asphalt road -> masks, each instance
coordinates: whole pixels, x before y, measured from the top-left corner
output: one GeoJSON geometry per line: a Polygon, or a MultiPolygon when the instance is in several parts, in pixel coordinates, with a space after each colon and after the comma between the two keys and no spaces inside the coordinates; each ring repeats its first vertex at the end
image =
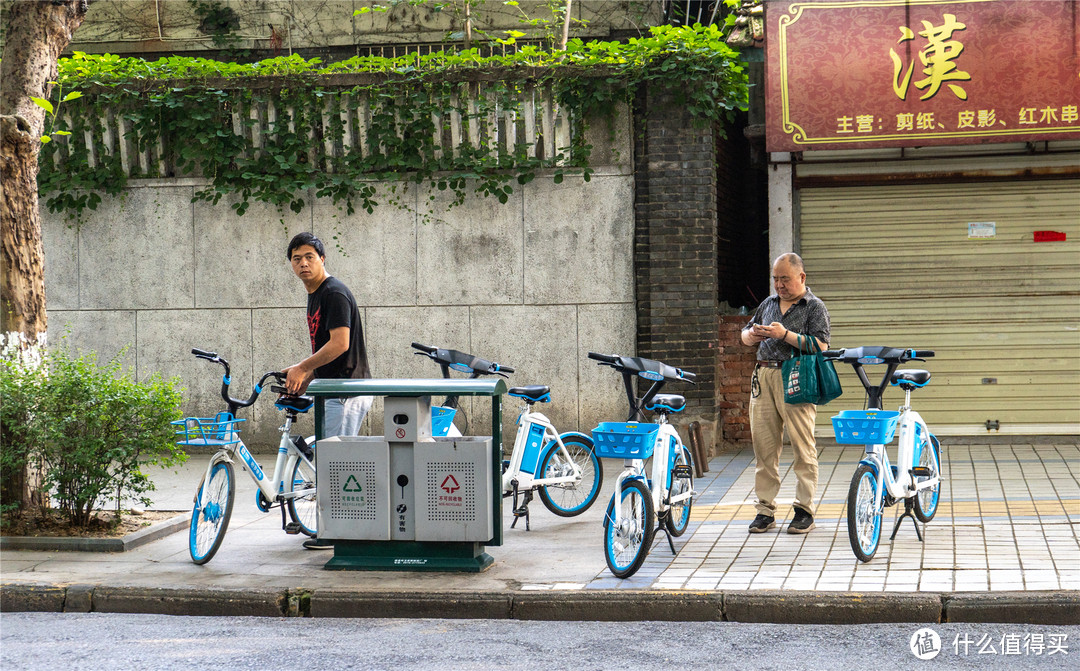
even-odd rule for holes
{"type": "MultiPolygon", "coordinates": [[[[493,620],[241,618],[106,614],[4,613],[0,618],[0,669],[188,670],[194,668],[262,669],[287,668],[321,669],[452,670],[524,668],[590,670],[631,669],[729,669],[830,671],[872,667],[907,669],[1063,669],[1080,667],[1080,626],[940,624],[929,627],[940,637],[939,652],[931,659],[918,659],[912,649],[912,638],[925,624],[829,625],[778,625],[656,622],[622,623],[493,620]]],[[[914,648],[926,655],[925,635],[914,648]]]]}

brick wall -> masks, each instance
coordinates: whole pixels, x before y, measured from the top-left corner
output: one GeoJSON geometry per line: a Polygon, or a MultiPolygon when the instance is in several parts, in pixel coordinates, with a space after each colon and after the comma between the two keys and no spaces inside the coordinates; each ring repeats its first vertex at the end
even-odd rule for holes
{"type": "Polygon", "coordinates": [[[688,408],[677,419],[682,426],[692,421],[700,421],[706,447],[715,446],[718,417],[716,372],[717,368],[717,193],[716,147],[712,127],[696,127],[684,106],[676,104],[667,92],[654,89],[638,99],[638,112],[635,116],[635,259],[638,355],[692,371],[697,375],[697,385],[670,384],[665,390],[686,396],[688,408]]]}
{"type": "Polygon", "coordinates": [[[755,347],[742,345],[738,333],[749,318],[745,315],[719,315],[717,323],[719,360],[717,372],[718,398],[717,402],[720,418],[719,441],[725,446],[733,446],[747,443],[751,440],[748,412],[751,379],[756,353],[755,347]]]}

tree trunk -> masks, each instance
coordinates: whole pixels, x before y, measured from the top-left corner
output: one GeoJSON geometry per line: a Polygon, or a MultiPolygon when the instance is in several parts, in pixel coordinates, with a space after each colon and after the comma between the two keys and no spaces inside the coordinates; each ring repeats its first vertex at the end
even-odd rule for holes
{"type": "MultiPolygon", "coordinates": [[[[0,244],[0,333],[10,336],[21,334],[24,347],[36,347],[44,343],[47,324],[44,279],[44,262],[37,186],[38,158],[46,113],[31,100],[31,96],[48,99],[58,72],[57,60],[86,15],[89,0],[13,0],[8,3],[8,22],[0,69],[0,244]]],[[[4,489],[21,491],[23,505],[31,502],[32,478],[23,473],[4,473],[4,489]]]]}

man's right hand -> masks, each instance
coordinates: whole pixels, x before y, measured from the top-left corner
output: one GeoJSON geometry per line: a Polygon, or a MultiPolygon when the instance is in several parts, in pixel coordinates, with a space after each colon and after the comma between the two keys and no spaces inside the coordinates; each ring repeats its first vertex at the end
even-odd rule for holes
{"type": "Polygon", "coordinates": [[[299,363],[286,368],[282,370],[286,375],[285,386],[290,394],[302,394],[306,389],[311,380],[314,378],[314,372],[305,370],[299,363]]]}

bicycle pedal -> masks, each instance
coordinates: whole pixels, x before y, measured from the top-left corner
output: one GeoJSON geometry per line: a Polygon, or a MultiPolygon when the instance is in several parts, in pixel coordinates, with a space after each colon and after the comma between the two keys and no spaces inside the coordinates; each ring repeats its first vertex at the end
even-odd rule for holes
{"type": "Polygon", "coordinates": [[[301,529],[301,525],[296,522],[289,522],[284,526],[284,530],[286,534],[292,535],[296,535],[300,533],[301,529]]]}
{"type": "Polygon", "coordinates": [[[524,505],[520,507],[513,510],[513,515],[516,517],[523,517],[528,515],[528,509],[524,505]]]}
{"type": "Polygon", "coordinates": [[[911,475],[917,477],[932,477],[932,470],[928,467],[922,466],[918,466],[910,469],[911,475]]]}
{"type": "Polygon", "coordinates": [[[690,479],[692,476],[692,468],[688,465],[677,465],[672,469],[672,473],[674,477],[685,479],[690,479]]]}

